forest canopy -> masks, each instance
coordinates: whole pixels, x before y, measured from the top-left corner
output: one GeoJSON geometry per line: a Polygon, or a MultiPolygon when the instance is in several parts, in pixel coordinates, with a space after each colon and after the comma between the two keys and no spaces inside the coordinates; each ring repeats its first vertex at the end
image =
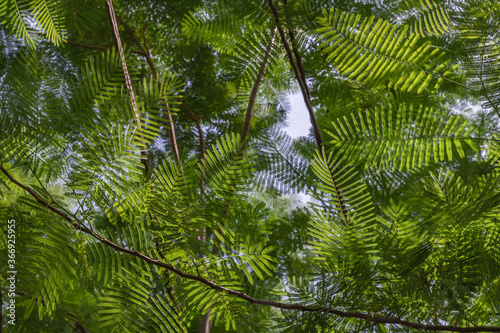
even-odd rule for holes
{"type": "Polygon", "coordinates": [[[500,332],[500,174],[496,169],[500,155],[500,4],[495,0],[148,0],[0,0],[0,274],[1,332],[24,332],[500,332]],[[300,93],[304,101],[310,135],[292,139],[286,129],[291,110],[289,95],[300,93]]]}

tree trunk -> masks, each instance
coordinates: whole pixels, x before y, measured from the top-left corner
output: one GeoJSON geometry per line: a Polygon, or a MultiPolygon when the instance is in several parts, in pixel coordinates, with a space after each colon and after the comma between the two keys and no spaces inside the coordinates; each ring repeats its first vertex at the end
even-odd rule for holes
{"type": "MultiPolygon", "coordinates": [[[[140,131],[142,127],[140,117],[136,103],[135,96],[133,89],[132,84],[127,65],[124,52],[119,33],[115,12],[113,7],[112,0],[107,0],[106,2],[108,10],[109,17],[113,31],[113,35],[117,46],[118,51],[122,61],[122,65],[124,73],[126,86],[130,96],[131,102],[135,117],[136,124],[140,131]]],[[[141,162],[145,168],[144,175],[148,174],[150,167],[150,163],[148,154],[147,150],[141,151],[142,157],[141,162]]]]}

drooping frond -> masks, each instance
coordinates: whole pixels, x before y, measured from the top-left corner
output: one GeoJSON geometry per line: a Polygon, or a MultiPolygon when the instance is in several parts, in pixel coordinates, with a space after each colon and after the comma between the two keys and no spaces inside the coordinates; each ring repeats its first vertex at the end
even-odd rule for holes
{"type": "Polygon", "coordinates": [[[5,136],[0,139],[0,161],[4,163],[15,160],[26,162],[24,168],[41,179],[46,177],[50,178],[61,173],[64,164],[56,166],[49,162],[55,158],[61,161],[67,158],[62,154],[68,140],[63,137],[64,130],[59,126],[63,113],[64,107],[59,98],[60,94],[56,87],[60,82],[50,76],[54,75],[53,69],[54,55],[50,50],[34,47],[19,49],[16,60],[4,77],[5,83],[9,84],[11,89],[2,92],[3,104],[11,106],[0,114],[0,124],[5,132],[5,136]]]}
{"type": "MultiPolygon", "coordinates": [[[[241,301],[241,300],[225,295],[221,292],[211,289],[204,285],[189,283],[184,286],[185,290],[186,300],[197,310],[204,314],[211,308],[210,318],[216,326],[223,326],[226,331],[232,330],[236,330],[237,321],[243,316],[247,314],[247,309],[241,301]]],[[[204,275],[214,278],[217,283],[237,290],[243,290],[236,281],[234,275],[230,274],[229,267],[223,267],[214,265],[205,268],[204,275]],[[226,277],[232,275],[232,279],[226,277]]]]}
{"type": "Polygon", "coordinates": [[[142,119],[142,124],[145,137],[148,138],[148,129],[157,132],[161,125],[172,126],[165,122],[165,113],[168,111],[174,116],[178,110],[176,106],[181,103],[177,100],[182,97],[182,87],[184,84],[178,76],[172,72],[168,72],[157,79],[151,76],[149,79],[144,78],[143,82],[139,86],[137,97],[137,102],[140,113],[148,119],[142,119]],[[169,106],[169,110],[166,109],[165,101],[169,106]]]}
{"type": "Polygon", "coordinates": [[[0,6],[0,17],[6,18],[2,23],[13,30],[15,36],[30,47],[34,47],[38,40],[36,35],[40,32],[46,36],[49,40],[57,46],[65,40],[66,34],[60,10],[60,3],[56,0],[38,0],[34,1],[22,0],[5,0],[0,6]]]}
{"type": "Polygon", "coordinates": [[[317,153],[312,164],[312,169],[320,180],[315,185],[319,193],[312,193],[317,199],[326,202],[326,206],[316,205],[310,228],[310,235],[319,240],[313,242],[314,252],[318,253],[321,259],[331,258],[339,259],[351,256],[366,255],[374,250],[374,237],[373,233],[374,221],[374,209],[371,196],[362,180],[356,177],[357,173],[355,169],[347,165],[342,165],[339,160],[334,158],[333,153],[327,154],[321,154],[317,153]]]}
{"type": "Polygon", "coordinates": [[[460,42],[463,47],[462,54],[464,67],[471,78],[470,85],[481,100],[485,109],[500,115],[500,86],[499,82],[500,74],[500,59],[499,55],[500,49],[500,23],[497,16],[500,9],[498,1],[486,1],[468,0],[463,2],[462,6],[458,7],[453,17],[457,32],[461,37],[460,42]]]}
{"type": "Polygon", "coordinates": [[[78,260],[78,256],[75,241],[71,239],[72,233],[66,226],[58,223],[54,223],[43,227],[44,233],[39,232],[36,236],[32,238],[28,247],[24,249],[24,258],[19,263],[19,280],[18,287],[20,291],[26,293],[25,299],[20,302],[20,306],[24,307],[24,319],[28,318],[33,310],[37,308],[39,318],[53,315],[54,311],[61,300],[73,288],[72,281],[77,275],[76,269],[78,260]],[[24,261],[26,264],[21,266],[24,261]]]}
{"type": "Polygon", "coordinates": [[[49,0],[35,0],[37,1],[32,1],[32,3],[34,18],[37,22],[37,23],[43,34],[45,34],[49,40],[57,46],[66,40],[65,29],[63,23],[63,19],[61,16],[60,5],[59,1],[49,0]]]}
{"type": "Polygon", "coordinates": [[[206,160],[200,162],[200,169],[201,177],[210,191],[209,195],[221,198],[228,198],[233,196],[238,189],[243,189],[244,184],[248,184],[249,178],[252,174],[252,166],[255,156],[246,149],[245,143],[240,141],[240,136],[236,134],[224,136],[211,151],[207,151],[206,160]]]}
{"type": "MultiPolygon", "coordinates": [[[[79,118],[83,122],[80,126],[89,128],[93,127],[98,116],[95,111],[96,103],[102,104],[115,97],[120,95],[120,89],[124,82],[124,75],[119,54],[114,51],[104,53],[99,57],[90,60],[81,71],[78,82],[73,85],[73,92],[71,96],[70,103],[74,116],[79,118]]],[[[133,115],[131,110],[125,114],[121,114],[121,119],[131,119],[133,115]]],[[[129,110],[129,108],[125,108],[121,111],[129,110]]]]}
{"type": "Polygon", "coordinates": [[[411,25],[411,33],[418,33],[423,36],[441,35],[449,31],[450,22],[446,8],[438,4],[431,0],[405,0],[401,5],[402,9],[410,13],[410,19],[405,20],[406,24],[411,25]]]}
{"type": "MultiPolygon", "coordinates": [[[[139,270],[150,272],[150,268],[147,264],[135,258],[114,251],[101,243],[91,239],[87,239],[85,246],[86,262],[93,275],[94,281],[98,284],[106,286],[117,275],[122,274],[124,269],[136,272],[139,270]]],[[[154,250],[152,243],[152,238],[147,228],[141,218],[137,218],[131,214],[128,217],[121,220],[123,227],[104,230],[99,231],[113,242],[144,253],[148,253],[155,257],[158,257],[154,250]]]]}
{"type": "Polygon", "coordinates": [[[497,213],[496,210],[500,202],[500,194],[497,189],[500,181],[499,175],[495,173],[491,175],[480,177],[472,183],[468,184],[460,177],[450,171],[446,172],[439,170],[440,172],[435,174],[431,173],[423,179],[412,183],[412,186],[415,193],[408,202],[415,204],[424,197],[428,199],[426,207],[425,222],[434,227],[441,224],[453,228],[466,228],[471,224],[477,227],[483,226],[486,229],[494,228],[497,213]]]}
{"type": "Polygon", "coordinates": [[[381,204],[380,209],[382,214],[376,217],[381,227],[377,232],[377,240],[379,244],[384,245],[379,253],[382,264],[388,267],[383,269],[384,273],[389,275],[394,279],[398,280],[406,277],[420,265],[432,254],[433,248],[429,238],[429,234],[423,231],[423,223],[417,218],[412,218],[410,207],[401,202],[397,202],[390,198],[388,202],[381,204]]]}
{"type": "Polygon", "coordinates": [[[265,276],[272,276],[271,272],[275,270],[273,261],[269,254],[274,248],[266,245],[267,239],[261,235],[257,237],[240,237],[230,230],[222,226],[221,231],[216,233],[217,238],[221,241],[221,249],[229,258],[229,260],[223,260],[223,262],[242,278],[244,275],[250,284],[254,284],[254,280],[253,276],[257,276],[259,279],[264,280],[265,276]]]}
{"type": "Polygon", "coordinates": [[[490,140],[487,141],[487,146],[485,150],[486,150],[487,154],[487,160],[490,164],[495,165],[497,164],[500,159],[500,135],[499,135],[495,133],[490,140]]]}
{"type": "Polygon", "coordinates": [[[268,67],[272,67],[278,64],[281,59],[281,55],[278,51],[278,49],[274,44],[274,39],[275,35],[266,32],[257,32],[252,35],[248,36],[242,40],[234,47],[235,51],[230,57],[232,75],[240,80],[240,89],[250,90],[261,69],[263,63],[266,63],[268,67]]]}
{"type": "Polygon", "coordinates": [[[277,65],[282,59],[278,49],[275,45],[276,32],[269,32],[273,27],[273,23],[266,20],[267,13],[262,7],[261,3],[255,1],[241,0],[227,3],[221,0],[215,5],[210,3],[196,12],[192,12],[183,19],[183,30],[192,39],[210,44],[221,54],[227,57],[231,78],[238,82],[239,100],[246,103],[251,89],[258,76],[262,76],[268,69],[277,65]]]}
{"type": "Polygon", "coordinates": [[[180,170],[180,168],[172,162],[168,163],[164,161],[155,171],[153,178],[156,190],[155,189],[156,194],[162,197],[162,200],[172,203],[180,199],[180,197],[187,194],[185,190],[189,190],[188,186],[193,186],[193,180],[186,178],[186,174],[180,170]]]}
{"type": "MultiPolygon", "coordinates": [[[[470,96],[454,86],[455,77],[469,79],[450,63],[466,64],[464,70],[476,69],[471,81],[488,108],[498,110],[500,15],[498,0],[463,0],[446,9],[449,0],[335,1],[335,9],[321,12],[333,4],[331,0],[240,0],[147,2],[115,1],[120,34],[136,48],[123,60],[114,51],[103,1],[6,0],[1,3],[0,59],[0,104],[0,253],[10,248],[12,233],[2,221],[16,220],[18,325],[25,331],[154,332],[191,332],[212,325],[211,331],[276,332],[412,332],[422,328],[454,326],[455,331],[479,330],[476,325],[497,325],[500,288],[500,174],[495,170],[500,159],[498,127],[489,117],[461,115],[470,96]],[[296,76],[323,138],[317,147],[311,137],[293,138],[276,128],[283,129],[288,111],[282,100],[297,87],[290,83],[296,76]],[[165,152],[166,130],[175,128],[180,154],[174,162],[165,152]],[[132,88],[125,86],[124,63],[131,67],[132,88]],[[69,28],[72,47],[60,47],[65,38],[64,26],[69,28]],[[287,61],[280,54],[289,46],[287,61]],[[244,125],[241,111],[248,110],[244,125]],[[152,77],[150,71],[167,74],[152,77]],[[15,35],[30,47],[21,46],[15,35]]],[[[0,254],[2,272],[8,271],[9,259],[0,254]]],[[[9,287],[2,274],[1,289],[9,287]]]]}
{"type": "Polygon", "coordinates": [[[80,209],[84,206],[94,207],[96,204],[103,210],[113,207],[115,200],[120,193],[114,188],[124,189],[128,186],[134,187],[138,183],[143,173],[143,168],[140,162],[140,150],[134,147],[134,127],[127,127],[123,129],[121,127],[115,128],[111,126],[107,127],[101,126],[108,132],[104,135],[98,135],[88,139],[91,142],[83,142],[80,149],[77,149],[81,155],[81,161],[73,166],[73,170],[70,175],[70,188],[80,193],[80,209]]]}
{"type": "Polygon", "coordinates": [[[33,47],[37,44],[36,36],[34,35],[26,14],[25,13],[31,9],[29,1],[23,1],[10,0],[4,1],[0,5],[0,16],[7,18],[4,20],[8,27],[10,26],[12,29],[16,38],[27,44],[29,47],[33,47]]]}
{"type": "Polygon", "coordinates": [[[168,262],[179,260],[188,260],[208,251],[206,245],[201,243],[198,238],[202,235],[203,231],[210,223],[207,217],[212,208],[201,201],[198,191],[200,181],[194,170],[197,166],[193,163],[183,163],[183,170],[172,161],[161,163],[156,169],[152,177],[152,188],[147,198],[148,212],[152,214],[151,229],[155,230],[154,239],[158,244],[168,262]]]}
{"type": "MultiPolygon", "coordinates": [[[[408,243],[407,250],[409,255],[421,248],[421,253],[416,252],[407,258],[415,257],[414,268],[410,269],[412,265],[409,261],[404,275],[418,294],[426,293],[433,294],[418,275],[420,271],[435,277],[434,289],[448,285],[461,286],[449,293],[439,306],[445,307],[444,302],[461,302],[466,299],[495,292],[496,281],[500,272],[500,264],[497,244],[499,233],[497,224],[498,218],[498,207],[500,200],[498,189],[499,175],[495,173],[479,177],[473,181],[466,181],[450,171],[440,170],[413,182],[405,208],[401,217],[414,221],[416,228],[408,234],[409,228],[404,233],[422,238],[421,242],[408,243]],[[407,214],[418,209],[419,217],[413,218],[407,214]],[[426,200],[426,204],[422,206],[422,200],[426,200]],[[441,267],[435,272],[435,267],[441,267]]],[[[475,307],[476,315],[486,318],[490,315],[476,303],[475,307]]],[[[401,233],[395,251],[406,242],[404,239],[405,235],[401,233]]],[[[392,270],[392,260],[387,257],[388,262],[387,270],[392,270]]],[[[395,256],[385,250],[385,255],[395,256]]],[[[405,257],[405,251],[398,251],[405,257]]]]}
{"type": "Polygon", "coordinates": [[[445,53],[439,49],[431,46],[430,41],[425,41],[417,34],[409,33],[409,26],[394,26],[382,19],[377,19],[373,16],[365,18],[358,14],[345,13],[338,10],[331,9],[323,11],[323,17],[318,18],[318,21],[323,27],[316,30],[318,41],[327,61],[342,74],[353,80],[369,86],[375,87],[387,84],[388,87],[404,91],[420,93],[428,87],[432,90],[438,88],[443,79],[451,73],[445,53]]]}
{"type": "Polygon", "coordinates": [[[116,275],[111,285],[103,296],[99,298],[99,305],[101,309],[99,312],[100,327],[109,327],[110,332],[136,332],[140,331],[155,332],[175,332],[181,333],[186,332],[186,328],[177,310],[166,297],[158,295],[150,295],[153,289],[152,280],[152,276],[148,274],[140,274],[123,269],[121,273],[116,275]],[[149,310],[144,311],[145,307],[149,310]]]}
{"type": "Polygon", "coordinates": [[[195,12],[191,12],[184,17],[182,24],[184,32],[190,37],[196,40],[207,42],[211,44],[220,51],[234,53],[234,47],[240,40],[242,31],[247,35],[252,35],[260,25],[265,24],[266,13],[258,2],[245,0],[233,1],[217,0],[216,4],[212,3],[207,3],[195,12]]]}
{"type": "Polygon", "coordinates": [[[310,168],[310,164],[306,158],[300,154],[300,152],[294,144],[294,140],[287,134],[279,130],[273,130],[261,138],[262,144],[260,148],[259,163],[264,171],[260,172],[258,179],[260,183],[267,187],[276,189],[285,193],[289,191],[296,193],[301,192],[307,189],[311,189],[312,179],[312,171],[310,168]]]}
{"type": "Polygon", "coordinates": [[[342,159],[351,163],[364,163],[365,168],[372,167],[382,169],[394,168],[400,170],[408,170],[447,159],[451,161],[457,152],[460,157],[464,157],[464,144],[477,149],[471,133],[474,129],[462,117],[453,115],[447,116],[431,108],[421,106],[418,110],[414,110],[412,105],[408,106],[403,104],[396,109],[392,107],[378,107],[371,111],[351,113],[351,117],[338,118],[333,124],[335,132],[327,131],[334,140],[328,141],[342,159]]]}
{"type": "MultiPolygon", "coordinates": [[[[161,134],[161,126],[153,115],[144,114],[141,118],[141,126],[135,123],[135,116],[131,107],[129,97],[122,88],[124,78],[119,56],[113,52],[109,52],[97,61],[90,61],[83,72],[77,88],[76,84],[70,102],[73,114],[81,121],[75,122],[73,126],[81,131],[78,135],[81,141],[74,149],[80,153],[80,160],[73,165],[70,177],[72,189],[78,192],[81,200],[80,207],[85,204],[91,207],[99,206],[103,210],[110,210],[121,196],[129,194],[134,191],[143,172],[143,166],[140,162],[142,157],[141,152],[146,150],[149,144],[161,134]],[[95,131],[96,126],[101,132],[95,131]]],[[[142,106],[149,104],[141,100],[142,111],[149,111],[142,106]]]]}

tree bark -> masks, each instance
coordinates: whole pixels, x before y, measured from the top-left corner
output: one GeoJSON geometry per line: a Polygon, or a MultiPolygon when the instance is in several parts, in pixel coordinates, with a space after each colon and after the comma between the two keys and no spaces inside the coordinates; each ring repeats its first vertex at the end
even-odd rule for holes
{"type": "Polygon", "coordinates": [[[200,329],[200,333],[209,333],[212,325],[212,321],[209,320],[209,317],[211,313],[211,312],[210,308],[207,313],[202,316],[200,329]]]}

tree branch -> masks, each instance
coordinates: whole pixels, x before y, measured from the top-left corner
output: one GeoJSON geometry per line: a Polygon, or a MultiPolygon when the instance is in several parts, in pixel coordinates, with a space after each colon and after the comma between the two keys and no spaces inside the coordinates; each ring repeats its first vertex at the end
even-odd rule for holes
{"type": "MultiPolygon", "coordinates": [[[[147,44],[142,45],[136,35],[135,31],[122,20],[118,17],[118,21],[128,30],[136,44],[140,48],[142,53],[146,58],[147,62],[151,69],[155,81],[161,93],[162,88],[161,83],[159,79],[157,70],[152,60],[150,52],[147,48],[147,44]]],[[[172,151],[175,157],[177,163],[182,172],[182,166],[178,152],[175,131],[169,105],[167,100],[163,95],[162,97],[163,101],[166,108],[167,116],[166,118],[170,125],[168,132],[172,151]]],[[[166,290],[168,295],[172,301],[178,308],[180,311],[180,307],[175,298],[172,292],[172,287],[169,285],[170,281],[167,275],[167,281],[165,285],[166,290]]],[[[159,252],[162,259],[165,259],[161,250],[159,252]]],[[[176,322],[176,326],[180,329],[180,327],[176,322]]],[[[166,274],[169,274],[168,270],[166,274]]],[[[113,23],[116,24],[116,21],[113,23]]]]}
{"type": "Polygon", "coordinates": [[[146,60],[152,71],[153,76],[155,79],[159,76],[158,75],[156,68],[152,60],[151,55],[148,49],[146,44],[143,46],[136,35],[136,32],[129,26],[119,17],[117,17],[117,19],[120,23],[122,25],[128,30],[136,44],[141,50],[141,54],[145,55],[146,60]]]}
{"type": "Polygon", "coordinates": [[[256,100],[257,95],[264,75],[270,60],[273,47],[275,39],[276,33],[277,28],[275,27],[272,32],[270,41],[268,46],[263,60],[258,73],[257,78],[252,88],[246,112],[244,125],[242,131],[241,138],[241,142],[248,136],[250,129],[253,110],[256,100]]]}
{"type": "MultiPolygon", "coordinates": [[[[165,284],[165,288],[168,296],[174,304],[174,305],[169,304],[169,306],[172,310],[178,317],[184,325],[183,318],[179,315],[178,311],[183,313],[181,307],[177,301],[174,294],[172,292],[173,288],[170,285],[170,274],[171,272],[167,270],[165,275],[167,280],[165,284]]],[[[159,247],[157,242],[156,244],[156,248],[158,249],[158,253],[163,260],[165,260],[166,259],[163,253],[159,247]]],[[[181,332],[183,328],[179,325],[176,320],[174,323],[181,332]]],[[[158,218],[155,217],[158,222],[158,218]]],[[[151,218],[151,213],[150,216],[151,218]]]]}
{"type": "Polygon", "coordinates": [[[80,333],[90,333],[80,321],[78,321],[78,318],[73,314],[68,311],[67,314],[70,318],[71,316],[72,320],[74,320],[75,325],[75,329],[80,333]]]}
{"type": "MultiPolygon", "coordinates": [[[[190,116],[189,118],[194,121],[198,130],[200,141],[200,160],[202,165],[204,165],[206,150],[204,135],[203,131],[201,127],[201,116],[197,117],[194,113],[185,103],[181,102],[181,104],[190,116]]],[[[212,322],[208,319],[210,318],[211,310],[209,309],[202,317],[200,327],[200,333],[209,333],[212,325],[212,322]]],[[[201,231],[201,235],[197,237],[198,241],[205,243],[206,239],[206,229],[204,226],[201,231]]],[[[203,179],[200,179],[200,185],[202,193],[202,198],[204,199],[205,184],[203,179]]],[[[212,252],[213,253],[216,245],[213,245],[212,252]]],[[[204,175],[203,170],[201,175],[204,175]]]]}
{"type": "Polygon", "coordinates": [[[170,264],[152,258],[140,252],[122,247],[100,235],[96,231],[87,229],[80,223],[75,221],[65,213],[60,211],[56,208],[36,195],[32,189],[22,184],[13,178],[4,167],[0,165],[0,171],[6,175],[9,180],[26,191],[35,198],[38,202],[65,219],[75,228],[88,234],[117,251],[131,255],[153,265],[164,268],[176,274],[181,277],[201,283],[214,290],[226,293],[226,294],[240,298],[250,303],[269,306],[287,310],[296,310],[304,312],[319,312],[331,314],[346,318],[357,318],[381,324],[388,324],[405,326],[419,330],[444,331],[467,332],[500,332],[500,327],[488,326],[462,327],[447,325],[430,325],[412,322],[397,318],[391,318],[383,317],[357,312],[342,311],[337,309],[318,306],[311,306],[294,303],[286,303],[270,300],[254,298],[242,292],[231,289],[217,284],[200,276],[187,273],[170,264]]]}

